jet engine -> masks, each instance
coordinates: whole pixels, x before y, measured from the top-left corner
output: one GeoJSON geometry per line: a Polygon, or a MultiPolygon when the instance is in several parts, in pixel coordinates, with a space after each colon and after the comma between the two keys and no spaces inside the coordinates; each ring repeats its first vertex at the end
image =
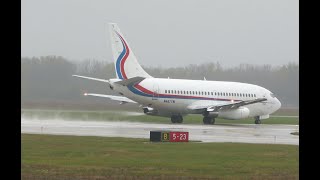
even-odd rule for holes
{"type": "Polygon", "coordinates": [[[206,111],[202,114],[206,117],[211,117],[216,118],[218,116],[219,112],[210,112],[206,111]]]}
{"type": "Polygon", "coordinates": [[[230,110],[220,111],[218,115],[218,117],[228,119],[235,119],[233,120],[239,119],[248,118],[250,113],[250,110],[248,108],[244,107],[238,107],[240,108],[230,110]]]}

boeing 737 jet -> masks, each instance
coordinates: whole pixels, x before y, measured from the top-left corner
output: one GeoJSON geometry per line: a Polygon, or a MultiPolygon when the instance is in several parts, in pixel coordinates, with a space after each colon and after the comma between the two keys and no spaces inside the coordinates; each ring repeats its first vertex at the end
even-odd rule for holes
{"type": "Polygon", "coordinates": [[[268,119],[270,114],[278,110],[281,106],[280,101],[275,97],[273,93],[266,89],[257,85],[237,82],[198,80],[157,78],[151,76],[141,67],[128,43],[115,22],[109,24],[114,63],[115,67],[116,78],[107,80],[77,75],[72,75],[76,77],[98,81],[108,84],[111,89],[119,93],[121,96],[106,95],[102,94],[86,93],[83,95],[90,96],[94,96],[103,97],[118,101],[122,103],[135,103],[140,104],[145,114],[150,115],[167,117],[171,118],[172,123],[183,123],[183,117],[189,114],[199,114],[203,115],[203,124],[215,124],[215,118],[220,118],[234,120],[246,118],[255,118],[255,124],[260,124],[262,119],[268,119]]]}

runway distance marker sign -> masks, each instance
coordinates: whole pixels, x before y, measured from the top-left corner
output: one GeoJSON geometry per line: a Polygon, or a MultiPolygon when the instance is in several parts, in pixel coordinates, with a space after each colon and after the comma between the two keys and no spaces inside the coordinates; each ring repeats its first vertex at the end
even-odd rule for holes
{"type": "Polygon", "coordinates": [[[150,141],[155,142],[188,142],[189,140],[189,132],[173,131],[150,131],[150,141]]]}

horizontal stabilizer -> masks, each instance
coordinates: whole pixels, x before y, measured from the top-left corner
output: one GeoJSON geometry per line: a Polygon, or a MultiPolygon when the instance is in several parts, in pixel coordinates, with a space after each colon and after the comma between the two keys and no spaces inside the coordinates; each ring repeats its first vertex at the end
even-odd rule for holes
{"type": "Polygon", "coordinates": [[[118,101],[122,101],[121,102],[120,104],[129,103],[138,103],[126,97],[120,96],[107,95],[103,94],[86,93],[84,93],[84,94],[85,96],[89,96],[102,97],[108,98],[112,100],[118,101]]]}
{"type": "Polygon", "coordinates": [[[79,77],[80,78],[93,80],[98,81],[105,82],[109,83],[109,80],[102,79],[89,77],[85,76],[75,75],[71,75],[74,77],[79,77]]]}
{"type": "Polygon", "coordinates": [[[116,84],[120,84],[121,85],[126,86],[138,83],[144,80],[146,78],[142,77],[132,77],[134,78],[130,78],[125,80],[115,82],[116,84]]]}

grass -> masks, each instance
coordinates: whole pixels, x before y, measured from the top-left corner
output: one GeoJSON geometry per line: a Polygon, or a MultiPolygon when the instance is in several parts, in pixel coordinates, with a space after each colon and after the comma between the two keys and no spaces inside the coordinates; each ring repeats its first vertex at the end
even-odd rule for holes
{"type": "Polygon", "coordinates": [[[121,179],[221,179],[298,179],[298,163],[299,159],[298,152],[298,146],[291,145],[287,145],[231,143],[197,143],[193,142],[185,143],[151,143],[143,139],[119,138],[95,137],[64,136],[44,135],[33,135],[21,134],[22,154],[22,179],[121,179]]]}
{"type": "MultiPolygon", "coordinates": [[[[159,123],[164,123],[171,124],[170,118],[154,116],[144,115],[142,112],[140,116],[138,112],[131,112],[136,114],[134,115],[130,114],[130,112],[118,111],[85,111],[59,110],[61,111],[55,110],[33,110],[25,109],[21,110],[23,117],[34,118],[39,118],[50,119],[55,118],[83,120],[109,121],[125,121],[136,122],[159,123]]],[[[271,117],[268,119],[262,120],[262,124],[286,124],[299,125],[299,117],[271,117]]],[[[253,117],[249,119],[235,120],[228,120],[216,118],[216,123],[219,124],[237,123],[238,124],[250,124],[254,123],[253,117]]],[[[202,115],[191,115],[184,116],[184,122],[182,123],[189,124],[202,124],[202,115]]]]}

